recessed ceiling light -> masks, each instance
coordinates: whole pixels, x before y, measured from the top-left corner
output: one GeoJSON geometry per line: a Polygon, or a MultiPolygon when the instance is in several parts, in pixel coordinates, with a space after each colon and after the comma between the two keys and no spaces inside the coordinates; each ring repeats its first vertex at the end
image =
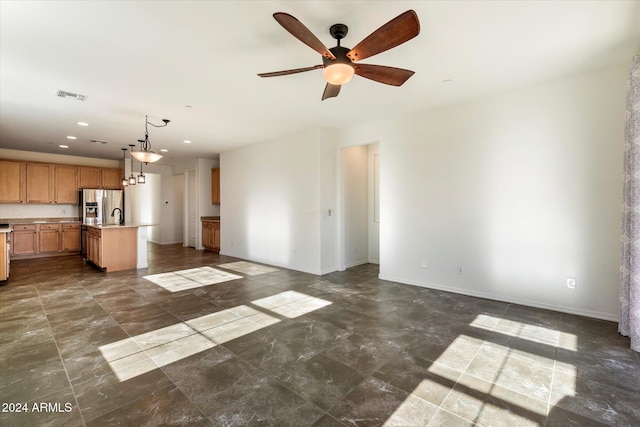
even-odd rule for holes
{"type": "Polygon", "coordinates": [[[71,140],[75,140],[78,138],[74,136],[66,136],[66,138],[71,140]]]}
{"type": "Polygon", "coordinates": [[[183,142],[187,144],[189,144],[193,141],[188,140],[184,140],[183,142]]]}
{"type": "Polygon", "coordinates": [[[166,149],[162,149],[159,151],[164,152],[168,152],[168,150],[166,149]]]}
{"type": "Polygon", "coordinates": [[[89,126],[89,124],[85,122],[77,122],[77,125],[82,126],[89,126]]]}
{"type": "Polygon", "coordinates": [[[59,147],[65,149],[70,148],[66,145],[59,145],[59,147]]]}

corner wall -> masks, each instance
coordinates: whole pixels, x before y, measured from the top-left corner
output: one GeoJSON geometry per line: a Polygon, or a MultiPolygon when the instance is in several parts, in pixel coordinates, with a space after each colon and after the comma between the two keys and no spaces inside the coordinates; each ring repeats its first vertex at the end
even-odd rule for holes
{"type": "Polygon", "coordinates": [[[221,253],[227,255],[316,274],[335,270],[335,236],[334,216],[328,216],[328,210],[333,208],[334,192],[333,185],[335,145],[330,131],[319,129],[289,136],[225,152],[220,154],[221,180],[221,253]],[[331,247],[327,252],[322,248],[331,247]]]}

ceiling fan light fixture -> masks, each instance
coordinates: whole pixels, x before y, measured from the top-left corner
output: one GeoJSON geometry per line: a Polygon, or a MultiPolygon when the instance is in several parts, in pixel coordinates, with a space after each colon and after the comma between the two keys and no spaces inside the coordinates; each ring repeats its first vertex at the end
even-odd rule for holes
{"type": "Polygon", "coordinates": [[[328,66],[323,69],[323,75],[327,83],[334,85],[342,85],[348,83],[352,79],[355,72],[354,68],[350,65],[342,63],[335,63],[328,66]]]}

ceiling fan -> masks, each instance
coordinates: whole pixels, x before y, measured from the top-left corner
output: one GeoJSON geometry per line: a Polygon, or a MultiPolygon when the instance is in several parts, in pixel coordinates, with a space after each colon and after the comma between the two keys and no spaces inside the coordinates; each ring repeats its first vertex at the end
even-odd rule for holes
{"type": "Polygon", "coordinates": [[[322,55],[322,64],[309,67],[257,74],[261,77],[271,77],[287,75],[319,69],[323,69],[323,75],[327,82],[321,100],[338,96],[341,86],[351,80],[354,74],[382,83],[395,86],[400,86],[413,75],[414,71],[394,67],[356,63],[359,61],[395,47],[413,38],[419,34],[419,23],[417,15],[413,10],[409,10],[396,17],[373,32],[352,49],[340,46],[340,41],[347,35],[348,27],[343,24],[335,24],[330,27],[330,35],[337,40],[337,46],[329,49],[308,29],[301,22],[291,15],[282,12],[274,13],[273,17],[278,23],[295,37],[322,55]]]}

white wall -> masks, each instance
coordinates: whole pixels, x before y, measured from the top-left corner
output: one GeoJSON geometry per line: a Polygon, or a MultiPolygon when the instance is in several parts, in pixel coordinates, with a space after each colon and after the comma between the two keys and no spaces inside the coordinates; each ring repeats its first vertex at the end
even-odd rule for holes
{"type": "Polygon", "coordinates": [[[318,132],[319,141],[320,181],[320,196],[321,228],[320,232],[321,244],[321,258],[320,273],[325,274],[337,270],[338,261],[337,254],[337,237],[336,233],[337,221],[335,213],[336,207],[336,157],[335,158],[336,148],[335,137],[334,132],[321,128],[318,132]]]}
{"type": "Polygon", "coordinates": [[[619,245],[626,64],[424,113],[350,127],[339,135],[339,145],[345,146],[376,140],[380,140],[381,168],[380,276],[385,279],[609,319],[617,320],[619,245]],[[577,277],[577,290],[566,289],[567,276],[577,277]],[[428,264],[426,269],[420,268],[423,260],[428,264]],[[456,273],[460,265],[464,274],[456,273]]]}
{"type": "Polygon", "coordinates": [[[335,230],[333,215],[329,217],[328,210],[333,208],[331,190],[327,185],[333,186],[334,169],[332,165],[335,149],[329,132],[325,130],[314,130],[222,153],[220,158],[221,178],[221,251],[224,254],[317,274],[332,263],[335,270],[335,257],[322,262],[322,244],[330,245],[335,252],[335,239],[322,239],[327,230],[335,230]]]}

